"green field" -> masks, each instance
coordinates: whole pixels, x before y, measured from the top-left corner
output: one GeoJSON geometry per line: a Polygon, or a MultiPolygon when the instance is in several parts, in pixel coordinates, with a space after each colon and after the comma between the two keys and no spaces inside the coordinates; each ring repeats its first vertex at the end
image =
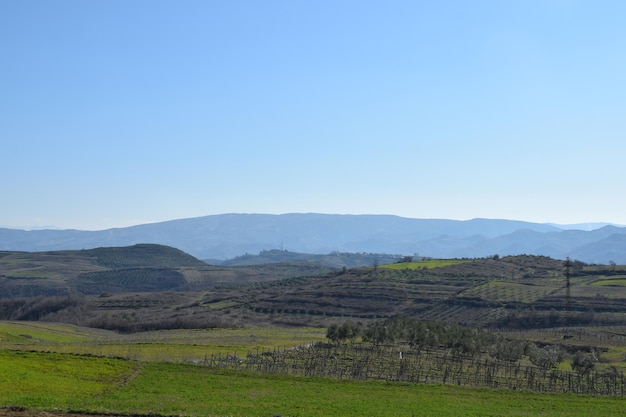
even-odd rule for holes
{"type": "Polygon", "coordinates": [[[596,286],[617,286],[621,287],[626,286],[626,278],[623,278],[619,279],[605,279],[596,281],[591,284],[591,285],[596,286]]]}
{"type": "Polygon", "coordinates": [[[145,361],[194,362],[201,361],[208,355],[229,354],[244,355],[249,352],[277,349],[285,349],[325,340],[326,329],[316,328],[253,328],[157,331],[122,335],[113,332],[55,323],[25,322],[0,322],[0,349],[27,350],[46,352],[81,354],[88,354],[145,361]]]}
{"type": "Polygon", "coordinates": [[[74,412],[154,415],[207,416],[378,416],[588,416],[590,412],[595,416],[619,416],[626,405],[624,398],[529,393],[522,391],[503,391],[435,385],[376,382],[358,382],[316,378],[305,378],[247,373],[190,365],[155,362],[143,362],[62,354],[9,351],[0,351],[0,406],[17,405],[31,409],[69,411],[74,412]]]}
{"type": "MultiPolygon", "coordinates": [[[[0,322],[0,416],[3,407],[91,414],[96,413],[137,415],[218,416],[488,416],[587,416],[591,409],[595,416],[618,416],[626,405],[626,398],[622,397],[535,393],[521,390],[494,390],[456,386],[376,381],[366,381],[267,374],[205,366],[205,361],[186,362],[213,354],[245,356],[246,352],[286,349],[325,339],[324,328],[255,328],[157,331],[122,335],[111,332],[53,323],[0,322]]],[[[594,337],[590,330],[575,337],[594,337]]],[[[555,340],[563,339],[555,333],[555,340]]]]}
{"type": "Polygon", "coordinates": [[[0,321],[0,348],[9,344],[33,346],[38,344],[55,343],[66,343],[70,342],[74,343],[87,341],[91,342],[109,336],[114,335],[114,333],[95,329],[91,329],[67,324],[57,323],[29,322],[14,322],[0,321]]]}
{"type": "Polygon", "coordinates": [[[109,390],[113,387],[121,385],[125,377],[133,371],[137,366],[134,362],[116,359],[48,353],[41,353],[17,351],[6,351],[0,350],[0,405],[17,405],[33,408],[51,409],[55,408],[72,409],[74,403],[82,399],[95,398],[109,390]]]}

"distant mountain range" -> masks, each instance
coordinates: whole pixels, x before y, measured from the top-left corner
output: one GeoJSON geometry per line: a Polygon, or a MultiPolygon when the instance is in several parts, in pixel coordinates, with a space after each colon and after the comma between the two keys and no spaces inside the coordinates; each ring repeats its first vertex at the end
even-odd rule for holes
{"type": "Polygon", "coordinates": [[[587,224],[584,230],[576,230],[571,227],[509,220],[477,219],[463,221],[439,219],[414,219],[388,215],[269,214],[222,214],[98,231],[58,230],[20,230],[0,228],[0,250],[36,251],[70,249],[89,249],[98,247],[127,246],[139,243],[154,243],[175,247],[200,259],[223,260],[247,254],[256,254],[263,250],[282,249],[301,253],[324,254],[333,252],[382,253],[446,258],[528,254],[549,256],[560,260],[568,257],[590,263],[626,263],[626,228],[609,225],[595,229],[587,224]]]}

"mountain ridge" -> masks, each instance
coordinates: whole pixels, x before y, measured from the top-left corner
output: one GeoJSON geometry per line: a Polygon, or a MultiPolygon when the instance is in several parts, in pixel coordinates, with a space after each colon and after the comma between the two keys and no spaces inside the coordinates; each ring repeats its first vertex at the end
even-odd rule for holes
{"type": "Polygon", "coordinates": [[[479,257],[495,255],[535,254],[562,259],[569,256],[590,263],[626,262],[626,238],[626,228],[609,225],[589,231],[559,228],[555,225],[514,220],[477,218],[468,220],[430,219],[414,219],[391,215],[343,215],[308,213],[271,214],[247,214],[227,213],[96,231],[64,230],[32,230],[0,229],[0,250],[17,250],[32,251],[82,249],[150,243],[172,246],[201,259],[229,259],[249,253],[283,248],[296,252],[319,254],[334,252],[362,252],[428,256],[433,257],[479,257]]]}

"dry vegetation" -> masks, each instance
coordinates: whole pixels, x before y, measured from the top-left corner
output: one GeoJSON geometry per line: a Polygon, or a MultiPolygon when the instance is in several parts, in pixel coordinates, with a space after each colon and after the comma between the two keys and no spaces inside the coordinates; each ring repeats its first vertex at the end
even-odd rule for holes
{"type": "Polygon", "coordinates": [[[570,273],[570,290],[566,290],[564,261],[536,256],[522,256],[444,261],[439,260],[328,271],[310,264],[280,264],[243,267],[211,267],[175,249],[150,245],[137,245],[128,254],[119,248],[68,252],[52,252],[33,254],[4,252],[0,258],[0,279],[4,289],[0,302],[0,319],[57,321],[127,332],[161,329],[254,326],[264,325],[325,326],[339,318],[366,321],[399,316],[494,328],[543,328],[568,326],[623,325],[626,319],[626,288],[623,284],[626,268],[614,265],[585,265],[574,261],[570,273]]]}

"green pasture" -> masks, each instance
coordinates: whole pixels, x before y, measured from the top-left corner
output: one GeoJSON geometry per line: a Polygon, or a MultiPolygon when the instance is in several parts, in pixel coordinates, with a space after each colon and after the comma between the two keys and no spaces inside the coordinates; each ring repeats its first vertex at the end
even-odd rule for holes
{"type": "Polygon", "coordinates": [[[71,343],[91,341],[95,341],[102,338],[106,335],[112,335],[115,333],[65,324],[57,323],[33,322],[18,322],[0,321],[0,348],[7,343],[12,343],[20,345],[32,345],[50,343],[71,343]]]}
{"type": "Polygon", "coordinates": [[[621,414],[626,403],[625,399],[566,395],[545,395],[523,392],[468,389],[449,386],[422,385],[376,382],[360,382],[267,375],[208,369],[200,367],[153,363],[145,366],[139,376],[123,390],[115,391],[101,398],[98,405],[105,411],[122,411],[126,413],[148,413],[172,415],[187,414],[215,416],[331,416],[477,416],[587,416],[590,410],[597,416],[621,414]],[[154,380],[169,381],[169,383],[154,385],[154,380]]]}
{"type": "Polygon", "coordinates": [[[626,278],[621,278],[617,279],[607,279],[597,280],[590,285],[595,286],[617,286],[622,287],[626,286],[626,278]]]}
{"type": "Polygon", "coordinates": [[[32,409],[95,413],[146,415],[209,416],[332,416],[482,416],[565,416],[569,417],[586,416],[592,413],[596,417],[621,415],[626,405],[626,399],[615,397],[600,397],[462,388],[453,386],[374,382],[360,382],[315,378],[305,378],[237,372],[192,365],[155,362],[138,363],[133,361],[85,356],[12,351],[0,351],[0,406],[16,405],[32,409]]]}
{"type": "Polygon", "coordinates": [[[404,262],[389,264],[381,265],[380,268],[386,269],[399,270],[410,269],[410,270],[425,269],[423,268],[429,269],[442,267],[461,264],[463,263],[472,262],[472,260],[466,259],[430,259],[417,262],[404,262]]]}
{"type": "Polygon", "coordinates": [[[131,374],[136,367],[135,363],[129,361],[89,356],[81,356],[52,353],[41,353],[17,351],[6,351],[0,350],[0,406],[16,405],[39,409],[66,408],[71,408],[73,404],[85,398],[95,398],[115,386],[120,385],[127,376],[131,374]]]}
{"type": "Polygon", "coordinates": [[[233,328],[229,329],[223,328],[192,330],[165,330],[150,332],[144,332],[127,335],[124,339],[129,342],[155,342],[177,344],[189,344],[218,345],[247,348],[253,346],[272,348],[290,347],[325,340],[326,328],[306,328],[302,327],[286,328],[264,327],[257,328],[247,327],[245,328],[233,328]]]}
{"type": "Polygon", "coordinates": [[[9,265],[13,266],[17,264],[21,264],[31,266],[31,263],[29,259],[21,257],[17,254],[13,252],[3,252],[0,258],[0,265],[9,265]]]}
{"type": "Polygon", "coordinates": [[[225,354],[244,356],[249,352],[284,349],[325,340],[326,329],[316,328],[246,328],[224,329],[176,330],[145,332],[124,335],[111,332],[57,323],[31,322],[0,322],[0,349],[27,350],[62,353],[83,354],[148,361],[189,362],[202,362],[207,356],[225,354]]]}

